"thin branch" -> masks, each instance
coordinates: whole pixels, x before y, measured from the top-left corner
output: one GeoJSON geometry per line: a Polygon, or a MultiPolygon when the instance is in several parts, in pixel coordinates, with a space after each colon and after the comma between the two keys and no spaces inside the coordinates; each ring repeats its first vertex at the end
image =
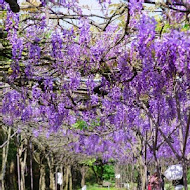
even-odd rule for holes
{"type": "Polygon", "coordinates": [[[182,157],[184,158],[186,150],[186,146],[189,133],[190,123],[190,112],[189,110],[189,115],[186,128],[185,141],[184,139],[183,152],[182,157]]]}
{"type": "Polygon", "coordinates": [[[174,148],[169,140],[162,130],[160,128],[156,121],[155,121],[153,117],[146,106],[143,104],[140,106],[144,111],[145,109],[145,111],[148,116],[152,121],[155,126],[156,126],[163,137],[164,139],[167,143],[178,160],[181,160],[181,158],[177,152],[176,152],[175,148],[174,148]]]}
{"type": "Polygon", "coordinates": [[[17,134],[18,130],[16,130],[10,137],[10,139],[6,140],[1,146],[0,144],[0,148],[2,148],[7,144],[9,140],[15,136],[17,134]]]}

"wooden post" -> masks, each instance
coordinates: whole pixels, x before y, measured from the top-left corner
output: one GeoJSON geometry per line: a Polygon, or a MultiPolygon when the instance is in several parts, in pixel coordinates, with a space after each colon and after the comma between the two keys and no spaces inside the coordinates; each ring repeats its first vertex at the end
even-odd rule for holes
{"type": "Polygon", "coordinates": [[[2,167],[0,174],[0,189],[3,190],[5,189],[4,184],[4,179],[6,171],[7,160],[8,156],[9,147],[11,132],[11,127],[7,128],[9,127],[6,127],[6,131],[8,132],[7,137],[7,144],[3,147],[2,160],[2,165],[1,169],[2,167]]]}
{"type": "Polygon", "coordinates": [[[33,190],[33,172],[32,165],[33,167],[32,162],[33,158],[32,153],[32,144],[31,139],[30,137],[29,144],[30,158],[30,172],[31,186],[31,190],[33,190]]]}
{"type": "Polygon", "coordinates": [[[17,168],[18,182],[18,190],[21,190],[20,177],[20,166],[19,153],[19,135],[17,135],[17,147],[18,145],[17,150],[17,168]]]}

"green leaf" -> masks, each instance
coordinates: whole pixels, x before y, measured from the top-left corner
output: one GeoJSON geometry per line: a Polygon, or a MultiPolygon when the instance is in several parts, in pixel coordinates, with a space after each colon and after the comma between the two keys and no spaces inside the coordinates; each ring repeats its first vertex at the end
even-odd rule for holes
{"type": "Polygon", "coordinates": [[[97,159],[94,158],[90,159],[81,161],[81,164],[86,164],[84,165],[92,166],[96,160],[97,159]]]}
{"type": "Polygon", "coordinates": [[[73,123],[72,127],[78,129],[82,130],[87,129],[88,125],[87,124],[84,120],[79,120],[74,124],[73,123]]]}

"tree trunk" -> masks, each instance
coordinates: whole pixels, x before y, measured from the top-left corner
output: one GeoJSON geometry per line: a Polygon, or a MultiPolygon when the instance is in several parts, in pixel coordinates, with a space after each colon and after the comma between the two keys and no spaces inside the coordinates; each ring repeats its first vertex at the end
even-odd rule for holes
{"type": "Polygon", "coordinates": [[[176,103],[177,115],[177,119],[178,119],[180,123],[179,130],[179,136],[180,146],[183,162],[182,161],[183,169],[183,175],[184,189],[187,190],[188,190],[187,181],[187,166],[185,161],[185,157],[184,159],[185,156],[184,153],[185,153],[184,151],[186,147],[183,146],[186,146],[184,142],[183,127],[183,125],[181,117],[181,107],[179,99],[179,97],[176,86],[175,87],[175,97],[176,103]]]}
{"type": "MultiPolygon", "coordinates": [[[[183,169],[183,175],[184,189],[187,190],[188,190],[187,177],[187,166],[184,158],[181,159],[183,159],[182,163],[183,169]]],[[[183,130],[182,125],[180,125],[179,130],[179,134],[180,146],[182,154],[183,155],[184,144],[183,143],[183,130]]]]}
{"type": "Polygon", "coordinates": [[[65,166],[63,169],[64,173],[63,171],[63,189],[65,190],[66,188],[67,174],[67,168],[65,166]]]}
{"type": "Polygon", "coordinates": [[[9,148],[9,145],[11,133],[11,127],[9,127],[8,132],[7,140],[7,144],[3,147],[2,160],[2,164],[0,176],[0,188],[1,190],[5,190],[4,183],[4,179],[6,171],[7,160],[9,148]]]}
{"type": "Polygon", "coordinates": [[[72,190],[72,179],[71,166],[69,166],[69,190],[72,190]]]}
{"type": "Polygon", "coordinates": [[[27,147],[26,149],[27,145],[27,139],[24,139],[20,147],[19,148],[18,152],[19,150],[20,169],[21,173],[20,172],[21,176],[21,184],[20,182],[21,186],[21,190],[25,190],[25,173],[26,165],[27,151],[27,147]]]}
{"type": "Polygon", "coordinates": [[[58,171],[58,167],[56,167],[55,170],[55,190],[57,190],[58,182],[57,184],[58,176],[57,175],[58,171]]]}
{"type": "Polygon", "coordinates": [[[71,166],[69,165],[67,166],[66,166],[65,181],[65,186],[64,190],[72,190],[72,179],[71,166]]]}
{"type": "Polygon", "coordinates": [[[50,188],[51,190],[55,190],[55,182],[54,171],[52,167],[51,166],[50,173],[50,188]]]}
{"type": "Polygon", "coordinates": [[[49,173],[50,177],[50,190],[55,190],[56,188],[55,183],[54,168],[53,164],[54,162],[53,155],[49,155],[49,157],[47,157],[47,158],[49,169],[50,175],[49,173]]]}
{"type": "Polygon", "coordinates": [[[30,172],[31,186],[31,190],[33,190],[33,174],[32,163],[33,159],[32,152],[32,143],[30,138],[29,144],[30,158],[30,172]]]}
{"type": "Polygon", "coordinates": [[[182,164],[183,166],[183,178],[184,186],[185,190],[188,190],[187,177],[187,166],[185,162],[185,161],[184,159],[182,164]]]}
{"type": "Polygon", "coordinates": [[[20,163],[21,169],[20,167],[21,171],[21,190],[25,190],[25,163],[23,162],[20,163]]]}
{"type": "Polygon", "coordinates": [[[82,178],[81,181],[81,186],[82,188],[85,184],[85,176],[87,171],[87,167],[83,165],[80,170],[82,178]]]}
{"type": "Polygon", "coordinates": [[[45,170],[45,165],[43,163],[44,157],[42,155],[43,153],[42,151],[42,154],[37,152],[34,152],[33,155],[34,160],[38,163],[40,172],[39,185],[39,190],[46,190],[45,173],[46,175],[45,170]]]}
{"type": "MultiPolygon", "coordinates": [[[[146,184],[147,172],[147,168],[145,164],[145,162],[143,158],[143,151],[141,151],[139,159],[139,166],[140,172],[139,170],[140,174],[140,186],[141,190],[145,190],[146,188],[146,184]]],[[[141,141],[141,150],[143,150],[143,145],[141,141]]]]}
{"type": "Polygon", "coordinates": [[[65,171],[64,177],[65,179],[65,185],[64,190],[68,190],[69,180],[68,167],[69,166],[66,166],[65,171]]]}
{"type": "MultiPolygon", "coordinates": [[[[63,178],[63,182],[60,186],[60,190],[63,190],[64,183],[64,179],[63,178]]],[[[63,166],[61,164],[60,171],[63,175],[63,166]]]]}
{"type": "MultiPolygon", "coordinates": [[[[156,169],[158,176],[160,182],[162,182],[161,176],[160,165],[159,160],[157,158],[157,150],[158,146],[157,148],[158,140],[158,131],[159,133],[158,129],[159,125],[160,111],[159,111],[160,109],[158,108],[158,112],[157,125],[154,126],[152,120],[150,120],[150,122],[151,130],[155,131],[153,133],[152,139],[153,145],[153,154],[155,162],[156,169]]],[[[159,183],[159,187],[161,190],[162,183],[159,183]]]]}
{"type": "Polygon", "coordinates": [[[15,166],[16,168],[14,161],[12,160],[10,164],[10,172],[9,170],[10,174],[10,187],[14,189],[17,189],[17,181],[15,173],[15,166]]]}
{"type": "Polygon", "coordinates": [[[140,163],[140,167],[141,181],[141,189],[144,190],[146,189],[146,178],[147,174],[145,165],[142,158],[142,154],[141,156],[140,163]]]}
{"type": "Polygon", "coordinates": [[[46,189],[45,176],[45,165],[41,164],[40,165],[40,173],[39,186],[39,190],[45,190],[46,189]]]}
{"type": "MultiPolygon", "coordinates": [[[[120,188],[120,178],[115,178],[115,186],[116,188],[120,188]]],[[[120,174],[120,169],[118,163],[115,167],[115,174],[118,174],[116,175],[120,174]]]]}
{"type": "Polygon", "coordinates": [[[85,174],[82,173],[81,186],[82,188],[85,184],[85,174]]]}
{"type": "MultiPolygon", "coordinates": [[[[20,177],[20,167],[19,154],[19,148],[17,148],[17,168],[18,182],[18,190],[21,190],[21,187],[20,180],[21,182],[20,177]]],[[[19,143],[19,135],[17,135],[17,147],[19,143]]]]}

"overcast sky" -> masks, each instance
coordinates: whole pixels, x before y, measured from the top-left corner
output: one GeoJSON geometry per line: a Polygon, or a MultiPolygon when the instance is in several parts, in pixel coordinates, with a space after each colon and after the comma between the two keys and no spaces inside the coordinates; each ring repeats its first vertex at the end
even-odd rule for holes
{"type": "MultiPolygon", "coordinates": [[[[80,4],[82,8],[83,14],[92,14],[103,15],[102,10],[102,8],[98,2],[98,0],[79,0],[79,4],[80,4]]],[[[111,0],[112,3],[116,4],[121,2],[124,0],[111,0]]],[[[18,1],[20,4],[24,2],[26,2],[26,0],[18,0],[18,1]]],[[[102,22],[101,21],[101,19],[96,18],[95,20],[98,21],[102,22]]],[[[63,9],[63,12],[67,11],[63,9]]],[[[35,0],[33,0],[30,0],[31,2],[35,0]]],[[[106,13],[105,11],[107,10],[104,10],[104,13],[106,13]]],[[[38,0],[36,0],[36,1],[40,1],[38,0]]],[[[110,9],[111,11],[111,8],[110,9]]]]}
{"type": "MultiPolygon", "coordinates": [[[[92,11],[94,12],[94,10],[97,10],[101,8],[99,4],[98,5],[98,0],[79,0],[79,2],[81,5],[82,6],[88,5],[88,6],[91,10],[92,11]]],[[[118,3],[122,1],[123,0],[112,0],[112,3],[118,3]]],[[[19,3],[26,2],[26,0],[18,0],[19,3]]],[[[40,0],[35,0],[38,1],[40,0]]],[[[34,0],[30,0],[32,1],[34,0]]]]}

